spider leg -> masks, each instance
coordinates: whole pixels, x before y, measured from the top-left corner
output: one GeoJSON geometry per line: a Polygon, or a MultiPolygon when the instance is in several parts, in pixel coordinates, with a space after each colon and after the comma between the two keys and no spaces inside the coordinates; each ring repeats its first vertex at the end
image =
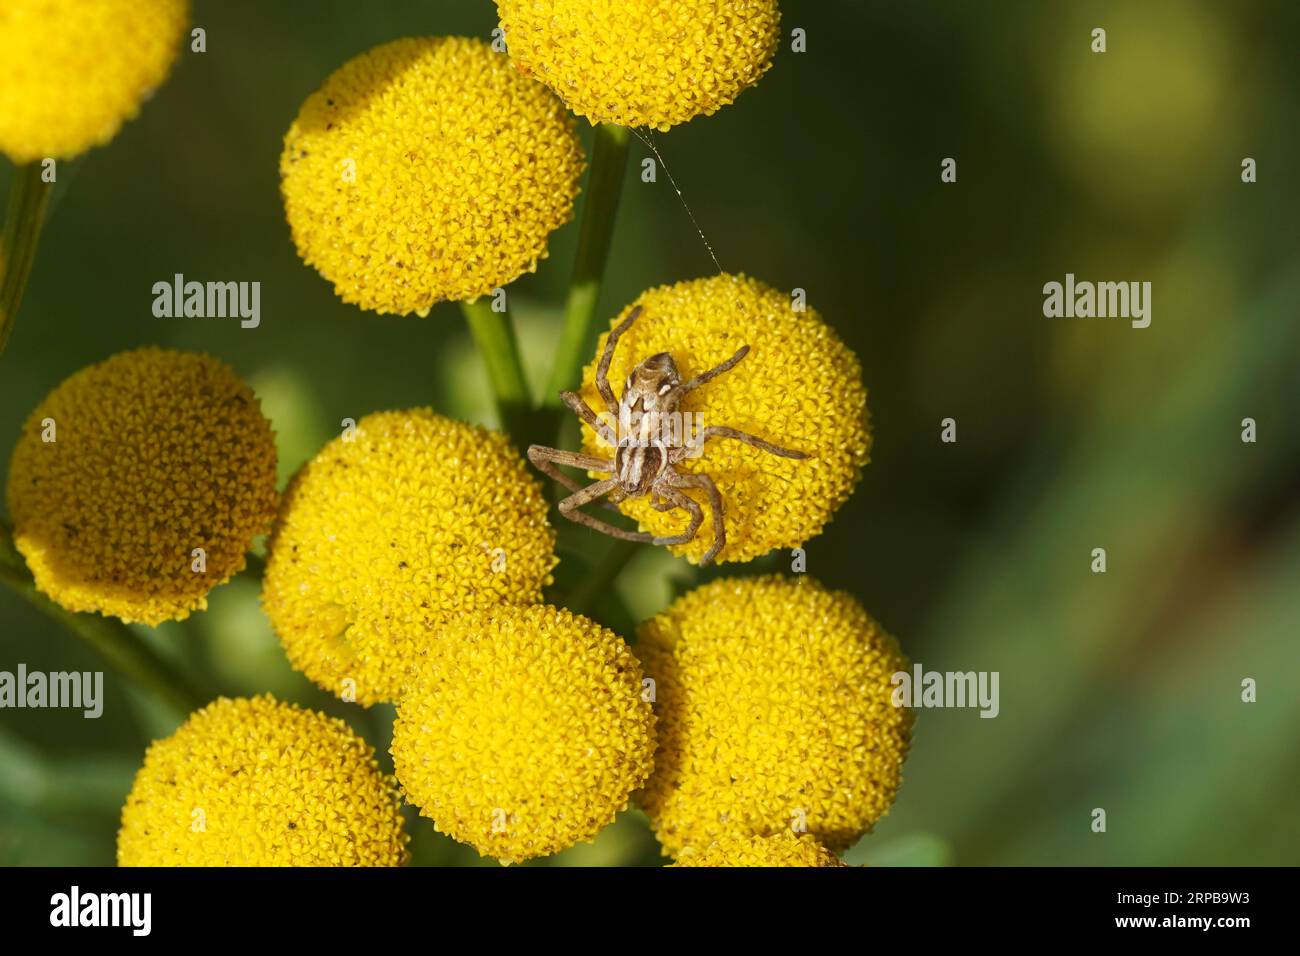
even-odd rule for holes
{"type": "Polygon", "coordinates": [[[614,433],[607,423],[601,421],[596,414],[578,394],[568,391],[562,391],[560,396],[563,402],[585,422],[606,442],[615,449],[618,443],[614,433]]]}
{"type": "Polygon", "coordinates": [[[673,507],[679,507],[688,511],[691,516],[690,523],[687,529],[677,535],[671,536],[657,537],[652,541],[656,545],[674,545],[685,544],[695,537],[703,520],[703,514],[700,505],[692,499],[671,487],[663,487],[660,492],[671,504],[670,508],[664,508],[659,510],[669,510],[673,507]]]}
{"type": "Polygon", "coordinates": [[[677,488],[692,487],[704,490],[708,498],[714,529],[714,542],[700,561],[700,567],[710,564],[726,543],[723,502],[715,483],[708,475],[698,473],[686,475],[675,473],[673,483],[677,488]]]}
{"type": "MultiPolygon", "coordinates": [[[[612,462],[593,457],[532,444],[527,451],[527,456],[534,466],[573,492],[581,491],[586,487],[573,478],[559,470],[558,465],[565,465],[590,471],[613,472],[612,462]]],[[[606,502],[600,505],[613,510],[617,510],[613,504],[606,502]]]]}
{"type": "Polygon", "coordinates": [[[649,533],[625,531],[578,509],[615,489],[618,479],[610,478],[598,482],[578,491],[561,501],[558,506],[562,515],[571,520],[605,534],[624,540],[649,543],[657,540],[649,533]]]}
{"type": "Polygon", "coordinates": [[[699,433],[698,442],[701,443],[712,437],[734,439],[771,454],[790,459],[805,459],[809,457],[806,453],[783,448],[744,432],[724,426],[708,426],[699,433]]]}
{"type": "Polygon", "coordinates": [[[678,395],[683,394],[706,383],[734,367],[746,356],[750,349],[750,345],[744,345],[733,356],[715,367],[678,386],[676,390],[678,395]]]}
{"type": "Polygon", "coordinates": [[[610,413],[617,418],[619,413],[619,405],[608,382],[608,372],[618,339],[629,328],[642,312],[642,306],[635,306],[625,319],[616,327],[609,334],[603,354],[597,368],[595,384],[610,413]]]}

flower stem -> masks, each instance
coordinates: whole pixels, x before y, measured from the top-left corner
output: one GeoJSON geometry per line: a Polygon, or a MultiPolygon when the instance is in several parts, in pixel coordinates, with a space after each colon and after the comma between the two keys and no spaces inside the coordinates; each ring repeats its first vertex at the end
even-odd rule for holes
{"type": "Polygon", "coordinates": [[[13,327],[34,259],[49,193],[49,186],[41,180],[41,165],[35,162],[16,167],[13,173],[7,206],[3,237],[0,241],[0,354],[4,349],[13,327]]]}
{"type": "Polygon", "coordinates": [[[63,624],[135,684],[182,717],[206,703],[207,698],[124,623],[114,618],[68,611],[55,604],[38,591],[22,557],[14,546],[9,528],[0,522],[0,579],[48,615],[63,624]]]}
{"type": "Polygon", "coordinates": [[[508,311],[497,312],[492,309],[490,297],[482,297],[461,304],[469,329],[487,369],[501,426],[519,443],[530,439],[533,415],[531,395],[524,372],[516,334],[508,311]]]}
{"type": "Polygon", "coordinates": [[[542,402],[546,408],[560,406],[559,392],[576,387],[584,360],[589,355],[592,326],[612,237],[626,169],[631,131],[619,125],[600,124],[596,126],[591,171],[584,203],[574,269],[566,306],[564,327],[552,370],[542,402]]]}

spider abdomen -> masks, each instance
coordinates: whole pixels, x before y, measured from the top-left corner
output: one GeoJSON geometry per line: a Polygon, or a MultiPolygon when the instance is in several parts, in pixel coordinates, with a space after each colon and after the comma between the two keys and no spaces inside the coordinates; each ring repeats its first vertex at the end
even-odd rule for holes
{"type": "Polygon", "coordinates": [[[620,444],[616,454],[615,465],[621,490],[626,497],[635,497],[648,493],[656,481],[666,471],[669,461],[668,451],[662,443],[627,440],[620,444]]]}

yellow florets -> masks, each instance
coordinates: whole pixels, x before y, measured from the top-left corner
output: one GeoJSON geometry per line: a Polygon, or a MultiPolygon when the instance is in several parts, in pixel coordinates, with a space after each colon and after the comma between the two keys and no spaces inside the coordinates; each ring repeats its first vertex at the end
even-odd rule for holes
{"type": "Polygon", "coordinates": [[[175,57],[188,14],[186,0],[6,0],[0,4],[0,150],[18,164],[48,158],[69,159],[112,138],[124,122],[134,117],[145,99],[163,82],[175,57]]]}
{"type": "Polygon", "coordinates": [[[11,460],[7,491],[15,543],[25,557],[39,589],[68,610],[98,612],[148,624],[183,619],[193,610],[206,608],[206,593],[242,569],[253,538],[268,531],[277,505],[274,435],[251,390],[224,364],[205,355],[147,348],[119,354],[76,373],[53,390],[28,419],[11,460]]]}
{"type": "Polygon", "coordinates": [[[282,192],[293,239],[302,258],[333,284],[342,300],[381,313],[425,313],[440,300],[472,300],[533,270],[546,254],[548,235],[570,218],[584,161],[571,118],[545,86],[517,74],[506,57],[480,41],[458,38],[401,39],[378,47],[346,63],[307,99],[285,138],[281,162],[282,192]]]}
{"type": "MultiPolygon", "coordinates": [[[[723,497],[727,542],[716,561],[746,561],[777,548],[796,548],[820,532],[854,488],[868,459],[871,444],[864,386],[857,358],[814,310],[795,311],[790,296],[744,276],[723,275],[649,290],[636,301],[644,311],[618,342],[608,378],[616,397],[621,395],[625,378],[634,366],[657,352],[671,353],[684,380],[720,364],[744,344],[752,349],[737,366],[684,396],[681,411],[692,414],[691,425],[731,427],[811,457],[801,460],[781,458],[732,439],[710,438],[698,457],[689,457],[676,467],[682,473],[702,472],[713,478],[723,497]]],[[[665,537],[685,531],[689,517],[684,510],[656,511],[649,496],[624,500],[619,507],[644,529],[665,537]]],[[[702,504],[705,521],[692,541],[671,549],[697,563],[713,542],[712,520],[705,495],[693,489],[686,492],[702,504]]],[[[582,395],[598,413],[606,412],[594,384],[595,362],[585,370],[582,395]]],[[[609,459],[612,450],[584,425],[587,452],[609,459]]],[[[601,336],[596,358],[603,352],[607,336],[601,336]]]]}
{"type": "Polygon", "coordinates": [[[780,19],[776,0],[644,0],[617,3],[606,0],[496,0],[510,55],[520,70],[545,82],[566,101],[573,111],[596,122],[664,129],[730,104],[768,69],[777,46],[780,19]]]}
{"type": "Polygon", "coordinates": [[[717,840],[746,835],[770,835],[793,829],[810,834],[834,852],[850,846],[887,812],[897,791],[910,738],[912,712],[893,705],[891,676],[907,667],[895,640],[883,631],[850,595],[828,591],[813,580],[772,577],[721,580],[697,588],[641,627],[638,651],[649,676],[655,681],[660,744],[655,771],[640,799],[666,852],[677,858],[688,848],[699,850],[717,840]]]}
{"type": "Polygon", "coordinates": [[[639,664],[621,637],[582,616],[545,606],[503,608],[448,620],[430,646],[426,663],[400,703],[391,749],[398,778],[407,796],[440,831],[506,863],[547,855],[592,838],[620,812],[651,770],[654,748],[654,719],[639,664]]]}
{"type": "Polygon", "coordinates": [[[264,696],[251,699],[220,699],[195,713],[170,737],[150,745],[124,806],[116,856],[120,866],[395,866],[405,864],[407,840],[400,811],[401,799],[393,780],[381,773],[372,748],[342,721],[264,696]]]}
{"type": "Polygon", "coordinates": [[[705,848],[688,850],[672,865],[679,867],[846,867],[845,863],[806,833],[800,837],[788,830],[769,836],[730,836],[721,838],[705,848]]]}
{"type": "Polygon", "coordinates": [[[447,616],[502,603],[537,602],[555,564],[554,533],[547,521],[547,504],[538,482],[504,436],[418,409],[369,415],[328,445],[299,472],[289,487],[271,543],[262,601],[293,665],[325,689],[364,704],[395,700],[409,670],[435,639],[447,616]]]}

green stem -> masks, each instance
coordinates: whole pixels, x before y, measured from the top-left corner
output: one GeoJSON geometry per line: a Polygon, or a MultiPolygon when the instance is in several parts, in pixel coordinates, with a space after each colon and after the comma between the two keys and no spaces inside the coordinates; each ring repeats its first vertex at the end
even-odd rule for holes
{"type": "Polygon", "coordinates": [[[551,374],[542,400],[545,407],[560,406],[559,392],[577,386],[583,364],[590,354],[592,326],[610,247],[627,164],[631,131],[622,126],[602,124],[596,126],[591,170],[583,209],[574,270],[566,305],[564,326],[551,374]]]}
{"type": "Polygon", "coordinates": [[[42,181],[40,163],[30,163],[15,168],[11,182],[3,236],[0,240],[0,354],[4,349],[13,327],[35,256],[49,191],[47,184],[42,181]]]}
{"type": "Polygon", "coordinates": [[[564,601],[565,607],[576,613],[586,613],[599,598],[608,591],[624,569],[642,551],[641,543],[614,538],[604,556],[567,596],[564,601]]]}
{"type": "Polygon", "coordinates": [[[461,304],[469,329],[486,367],[501,425],[516,441],[522,443],[532,438],[533,404],[524,371],[515,330],[508,311],[497,312],[492,309],[490,297],[481,297],[461,304]]]}
{"type": "Polygon", "coordinates": [[[182,717],[206,703],[208,699],[126,625],[118,619],[68,611],[55,604],[38,591],[23,558],[14,545],[8,528],[0,522],[0,578],[34,605],[64,625],[109,662],[114,668],[182,717]]]}

